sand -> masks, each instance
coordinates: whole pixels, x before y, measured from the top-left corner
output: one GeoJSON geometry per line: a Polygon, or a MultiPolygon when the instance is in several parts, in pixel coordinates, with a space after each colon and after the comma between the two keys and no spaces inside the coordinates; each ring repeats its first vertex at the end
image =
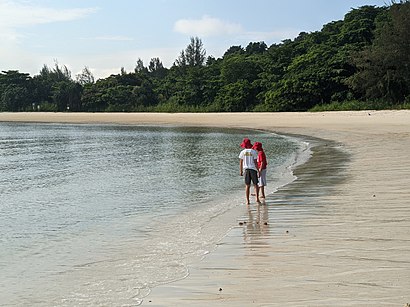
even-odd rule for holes
{"type": "Polygon", "coordinates": [[[312,159],[295,171],[298,178],[296,182],[267,197],[266,205],[251,204],[216,249],[199,262],[190,266],[190,275],[185,279],[154,288],[151,294],[142,302],[145,306],[404,306],[410,299],[410,111],[362,111],[355,112],[293,113],[177,114],[133,114],[20,113],[0,113],[0,121],[94,123],[151,124],[254,128],[289,134],[303,135],[306,140],[317,143],[312,159]]]}

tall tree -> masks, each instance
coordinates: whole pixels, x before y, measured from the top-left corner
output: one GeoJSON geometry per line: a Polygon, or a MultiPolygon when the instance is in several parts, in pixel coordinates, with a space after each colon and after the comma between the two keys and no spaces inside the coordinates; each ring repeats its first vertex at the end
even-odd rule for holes
{"type": "Polygon", "coordinates": [[[32,97],[33,99],[32,92],[32,78],[26,73],[21,73],[18,71],[11,70],[9,71],[3,71],[0,75],[0,111],[22,111],[31,109],[32,97]]]}
{"type": "Polygon", "coordinates": [[[166,69],[161,61],[158,57],[154,58],[151,58],[148,68],[150,75],[156,78],[161,78],[165,77],[166,71],[166,69]]]}
{"type": "Polygon", "coordinates": [[[76,77],[77,82],[83,86],[88,85],[86,84],[91,84],[95,83],[95,79],[92,73],[88,67],[86,66],[85,66],[80,74],[77,74],[76,77]]]}
{"type": "Polygon", "coordinates": [[[143,62],[142,59],[138,58],[134,71],[136,72],[134,73],[144,74],[148,72],[148,69],[145,67],[143,62]]]}
{"type": "Polygon", "coordinates": [[[175,61],[175,65],[180,66],[192,66],[190,67],[199,66],[203,66],[206,58],[206,51],[203,46],[202,40],[200,38],[196,37],[191,37],[191,39],[190,43],[186,48],[186,49],[181,51],[179,58],[175,61]]]}
{"type": "Polygon", "coordinates": [[[174,64],[175,66],[184,67],[187,65],[187,60],[185,55],[185,51],[183,50],[182,50],[179,56],[176,60],[174,64]]]}
{"type": "Polygon", "coordinates": [[[152,72],[163,69],[164,67],[162,63],[159,58],[151,58],[148,68],[149,72],[152,72]]]}
{"type": "Polygon", "coordinates": [[[357,53],[353,58],[353,63],[357,66],[358,72],[346,81],[355,89],[359,91],[368,99],[380,98],[395,103],[402,102],[410,93],[410,6],[410,1],[400,1],[400,3],[395,3],[390,7],[385,16],[377,25],[375,40],[372,45],[362,51],[357,53]]]}

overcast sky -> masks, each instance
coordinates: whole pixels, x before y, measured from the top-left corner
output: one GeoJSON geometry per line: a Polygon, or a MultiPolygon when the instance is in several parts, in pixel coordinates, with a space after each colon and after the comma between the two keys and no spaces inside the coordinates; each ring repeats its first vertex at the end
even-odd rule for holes
{"type": "Polygon", "coordinates": [[[151,58],[159,57],[165,67],[170,67],[180,53],[190,43],[190,37],[198,36],[202,41],[208,56],[221,57],[229,47],[239,45],[246,47],[249,42],[264,41],[268,46],[286,39],[293,39],[301,32],[311,32],[320,30],[324,24],[335,20],[339,20],[352,9],[365,5],[383,6],[391,2],[382,0],[216,0],[48,0],[0,0],[0,71],[17,70],[36,75],[45,64],[52,68],[56,61],[61,65],[66,65],[74,76],[86,66],[90,68],[96,78],[104,78],[113,73],[119,73],[122,66],[128,71],[133,71],[137,60],[141,58],[147,67],[151,58]]]}

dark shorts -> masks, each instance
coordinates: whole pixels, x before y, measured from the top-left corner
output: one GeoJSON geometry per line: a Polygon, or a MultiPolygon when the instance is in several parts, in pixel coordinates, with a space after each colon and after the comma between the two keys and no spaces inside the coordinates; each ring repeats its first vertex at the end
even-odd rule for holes
{"type": "Polygon", "coordinates": [[[258,175],[256,170],[250,169],[246,169],[245,172],[245,184],[250,186],[251,182],[255,185],[259,184],[258,183],[258,175]]]}

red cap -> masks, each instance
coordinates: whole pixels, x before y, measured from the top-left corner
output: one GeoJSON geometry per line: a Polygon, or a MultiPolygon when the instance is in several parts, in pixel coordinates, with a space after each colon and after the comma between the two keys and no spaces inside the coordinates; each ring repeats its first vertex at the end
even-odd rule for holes
{"type": "Polygon", "coordinates": [[[253,147],[252,146],[251,142],[248,138],[244,138],[242,143],[239,145],[243,148],[249,149],[253,147]]]}
{"type": "Polygon", "coordinates": [[[252,148],[253,149],[259,151],[263,151],[262,145],[263,144],[259,142],[255,142],[252,148]]]}

